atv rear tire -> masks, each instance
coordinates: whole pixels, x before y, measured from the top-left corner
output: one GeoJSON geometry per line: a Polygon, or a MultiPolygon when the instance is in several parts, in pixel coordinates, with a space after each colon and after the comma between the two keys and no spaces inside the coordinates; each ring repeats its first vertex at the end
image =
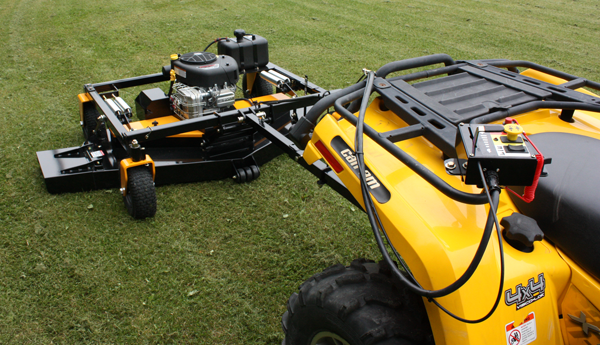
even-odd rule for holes
{"type": "Polygon", "coordinates": [[[138,166],[127,170],[128,179],[127,188],[127,194],[123,198],[129,214],[136,219],[142,219],[155,216],[157,206],[157,202],[154,183],[152,178],[152,174],[149,168],[145,166],[138,166]]]}
{"type": "Polygon", "coordinates": [[[347,267],[339,264],[313,276],[300,286],[299,293],[294,293],[289,299],[286,313],[282,316],[282,324],[285,334],[284,345],[309,345],[332,344],[362,345],[385,344],[433,344],[433,338],[422,299],[391,278],[391,270],[385,265],[362,259],[356,259],[347,267]]]}
{"type": "Polygon", "coordinates": [[[247,91],[248,90],[247,83],[247,76],[245,73],[242,80],[242,85],[243,93],[245,98],[251,98],[269,95],[273,94],[273,85],[267,81],[263,79],[257,74],[253,85],[252,90],[249,94],[247,91]]]}

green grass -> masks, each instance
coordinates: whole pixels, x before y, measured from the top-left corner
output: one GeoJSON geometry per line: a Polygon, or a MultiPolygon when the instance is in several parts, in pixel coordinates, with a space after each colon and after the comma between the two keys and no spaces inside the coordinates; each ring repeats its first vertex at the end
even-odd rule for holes
{"type": "MultiPolygon", "coordinates": [[[[326,88],[342,88],[356,81],[362,68],[376,69],[389,61],[434,53],[447,53],[458,59],[493,58],[526,59],[594,80],[600,80],[600,4],[595,0],[454,1],[346,0],[314,1],[287,0],[270,2],[225,0],[218,2],[180,1],[28,1],[4,0],[0,5],[0,172],[0,344],[142,343],[279,344],[283,336],[279,324],[288,297],[305,278],[337,262],[348,263],[355,257],[379,258],[365,215],[327,187],[318,188],[314,177],[283,156],[262,167],[262,177],[248,185],[237,185],[231,180],[161,187],[157,191],[159,208],[155,218],[135,222],[127,214],[117,190],[59,195],[48,194],[35,155],[35,151],[80,145],[82,141],[76,97],[84,84],[159,72],[171,53],[199,50],[216,37],[230,35],[238,27],[269,39],[271,61],[326,88]]],[[[135,94],[124,97],[131,102],[135,94]]]]}

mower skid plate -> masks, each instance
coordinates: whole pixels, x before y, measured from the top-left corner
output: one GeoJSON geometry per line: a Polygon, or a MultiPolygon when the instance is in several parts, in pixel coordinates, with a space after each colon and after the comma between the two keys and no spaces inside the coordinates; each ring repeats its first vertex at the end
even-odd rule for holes
{"type": "MultiPolygon", "coordinates": [[[[80,147],[74,147],[37,152],[38,161],[43,174],[48,192],[53,194],[66,193],[116,188],[120,188],[120,174],[117,160],[114,155],[103,153],[94,154],[100,157],[94,158],[86,144],[80,147]]],[[[156,177],[155,182],[156,186],[180,183],[189,183],[231,178],[236,175],[236,169],[253,166],[261,166],[281,154],[282,150],[266,140],[255,146],[253,150],[246,155],[233,158],[213,159],[207,160],[178,158],[164,159],[155,159],[156,177]]],[[[153,158],[162,156],[150,147],[146,152],[153,158]]]]}
{"type": "Polygon", "coordinates": [[[36,153],[41,170],[44,177],[48,192],[53,194],[86,191],[101,189],[115,188],[119,186],[119,171],[118,167],[111,167],[107,155],[95,158],[85,154],[86,146],[80,146],[53,150],[39,151],[36,153]],[[95,167],[101,165],[101,170],[95,167]]]}

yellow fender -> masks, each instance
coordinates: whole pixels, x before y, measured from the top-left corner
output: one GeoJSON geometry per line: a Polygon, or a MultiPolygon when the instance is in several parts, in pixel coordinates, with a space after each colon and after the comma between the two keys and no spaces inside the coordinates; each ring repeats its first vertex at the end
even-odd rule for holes
{"type": "Polygon", "coordinates": [[[88,94],[90,93],[80,93],[82,94],[78,94],[79,107],[80,111],[80,120],[83,121],[84,121],[84,103],[90,102],[93,101],[92,97],[88,94]]]}
{"type": "Polygon", "coordinates": [[[140,166],[147,165],[151,167],[153,182],[155,179],[155,164],[149,155],[145,155],[145,159],[138,161],[134,161],[130,158],[124,159],[120,161],[120,169],[121,189],[123,196],[126,196],[127,192],[128,177],[127,170],[134,167],[140,166]]]}

